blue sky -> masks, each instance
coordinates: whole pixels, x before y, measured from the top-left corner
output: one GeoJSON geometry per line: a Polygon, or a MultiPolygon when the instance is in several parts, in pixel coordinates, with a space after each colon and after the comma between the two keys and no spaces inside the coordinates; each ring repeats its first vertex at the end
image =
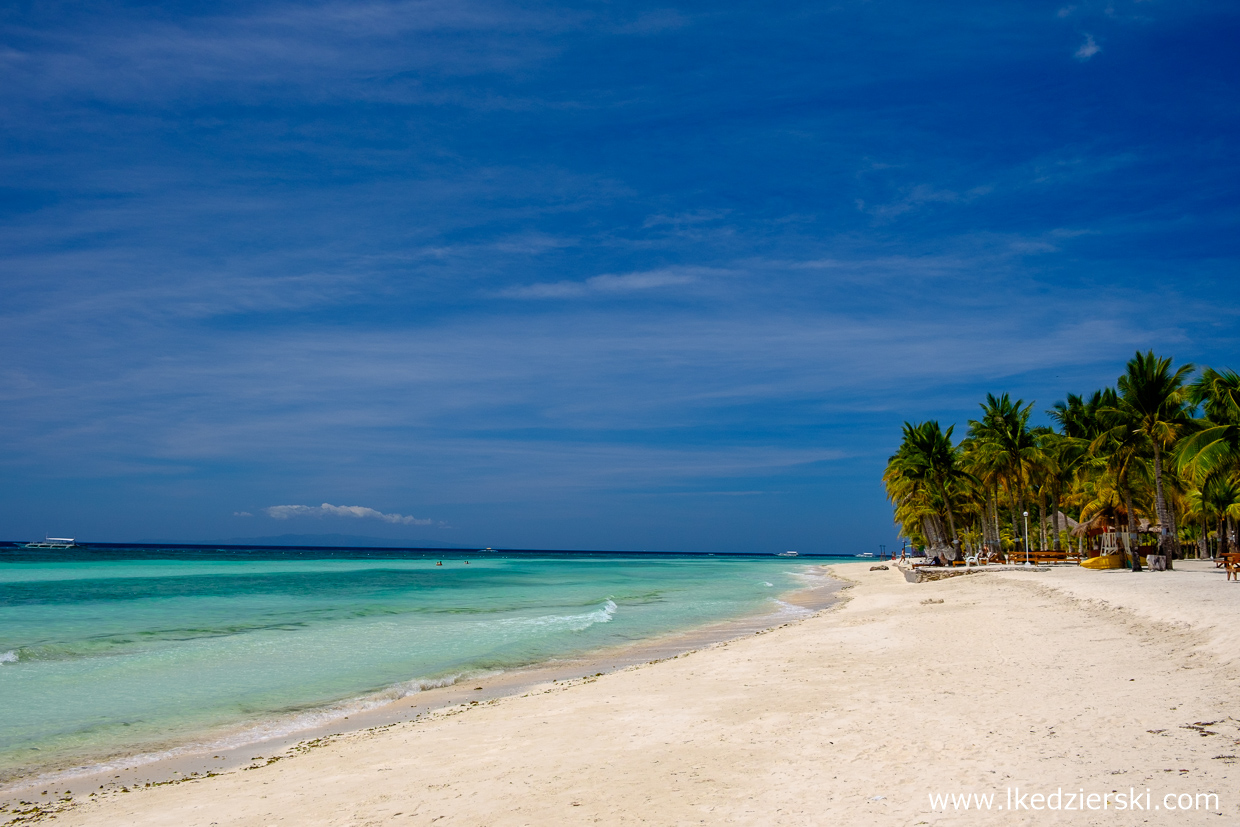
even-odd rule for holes
{"type": "Polygon", "coordinates": [[[897,542],[878,476],[906,418],[965,422],[988,390],[1050,403],[1112,382],[1136,348],[1237,369],[1240,9],[1226,2],[868,2],[753,4],[390,2],[93,4],[11,3],[0,14],[0,278],[0,536],[206,541],[287,533],[352,533],[430,542],[557,548],[855,551],[897,542]]]}

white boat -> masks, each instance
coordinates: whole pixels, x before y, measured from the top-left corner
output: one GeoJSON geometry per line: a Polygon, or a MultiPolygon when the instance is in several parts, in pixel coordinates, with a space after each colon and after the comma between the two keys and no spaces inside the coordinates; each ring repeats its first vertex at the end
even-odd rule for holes
{"type": "Polygon", "coordinates": [[[75,538],[57,538],[45,537],[45,540],[41,542],[34,542],[25,544],[24,548],[43,549],[67,549],[76,547],[75,538]]]}
{"type": "Polygon", "coordinates": [[[870,552],[866,552],[854,555],[859,558],[872,558],[876,555],[870,552]]]}
{"type": "Polygon", "coordinates": [[[795,557],[799,555],[797,551],[790,550],[778,554],[777,556],[786,557],[795,557]]]}

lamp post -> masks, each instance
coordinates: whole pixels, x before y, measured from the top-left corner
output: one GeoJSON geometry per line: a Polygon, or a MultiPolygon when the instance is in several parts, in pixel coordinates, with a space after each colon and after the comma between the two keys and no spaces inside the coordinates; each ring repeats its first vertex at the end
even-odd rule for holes
{"type": "Polygon", "coordinates": [[[1030,566],[1029,534],[1028,523],[1029,511],[1023,511],[1024,523],[1024,541],[1026,553],[1026,558],[1025,565],[1030,566]]]}

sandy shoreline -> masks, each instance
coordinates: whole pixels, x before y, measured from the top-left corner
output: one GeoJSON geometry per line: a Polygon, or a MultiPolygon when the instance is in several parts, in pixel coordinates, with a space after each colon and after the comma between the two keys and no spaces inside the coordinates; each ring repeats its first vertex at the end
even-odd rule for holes
{"type": "Polygon", "coordinates": [[[652,638],[496,673],[460,676],[456,682],[388,699],[385,692],[260,723],[217,732],[189,742],[173,741],[158,751],[97,759],[88,765],[42,770],[0,783],[0,807],[42,796],[42,791],[141,786],[236,770],[287,752],[301,743],[353,733],[417,719],[455,705],[471,705],[523,693],[536,686],[609,673],[635,665],[666,659],[786,623],[834,604],[846,582],[826,575],[824,566],[808,566],[803,574],[804,587],[778,595],[781,609],[742,616],[652,638]]]}
{"type": "Polygon", "coordinates": [[[79,789],[54,821],[68,825],[471,824],[692,823],[783,824],[979,824],[1236,822],[1240,817],[1240,722],[1231,716],[1240,690],[1240,644],[1235,639],[1240,590],[1209,563],[1184,563],[1173,573],[1092,572],[1070,566],[1046,572],[995,572],[922,584],[909,584],[898,570],[870,572],[868,562],[833,567],[855,583],[845,603],[810,618],[657,663],[627,667],[603,676],[536,685],[523,694],[445,709],[420,719],[333,738],[273,763],[184,783],[127,791],[79,789]],[[997,793],[996,807],[1011,786],[1024,792],[1150,790],[1151,805],[1167,795],[1217,793],[1216,814],[1157,811],[935,811],[930,794],[997,793]]]}

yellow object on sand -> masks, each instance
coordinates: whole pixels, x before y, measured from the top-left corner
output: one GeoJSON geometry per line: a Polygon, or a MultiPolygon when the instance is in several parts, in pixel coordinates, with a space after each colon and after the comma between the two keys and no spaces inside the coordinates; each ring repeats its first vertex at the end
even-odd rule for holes
{"type": "MultiPolygon", "coordinates": [[[[1092,569],[1110,569],[1123,568],[1125,564],[1123,554],[1114,554],[1112,555],[1104,555],[1086,559],[1081,561],[1080,566],[1092,569]]],[[[1139,561],[1142,566],[1146,566],[1147,562],[1145,557],[1140,557],[1139,561]]]]}
{"type": "Polygon", "coordinates": [[[1091,569],[1111,569],[1123,567],[1123,555],[1115,554],[1113,555],[1104,555],[1085,559],[1079,564],[1083,567],[1091,569]]]}

